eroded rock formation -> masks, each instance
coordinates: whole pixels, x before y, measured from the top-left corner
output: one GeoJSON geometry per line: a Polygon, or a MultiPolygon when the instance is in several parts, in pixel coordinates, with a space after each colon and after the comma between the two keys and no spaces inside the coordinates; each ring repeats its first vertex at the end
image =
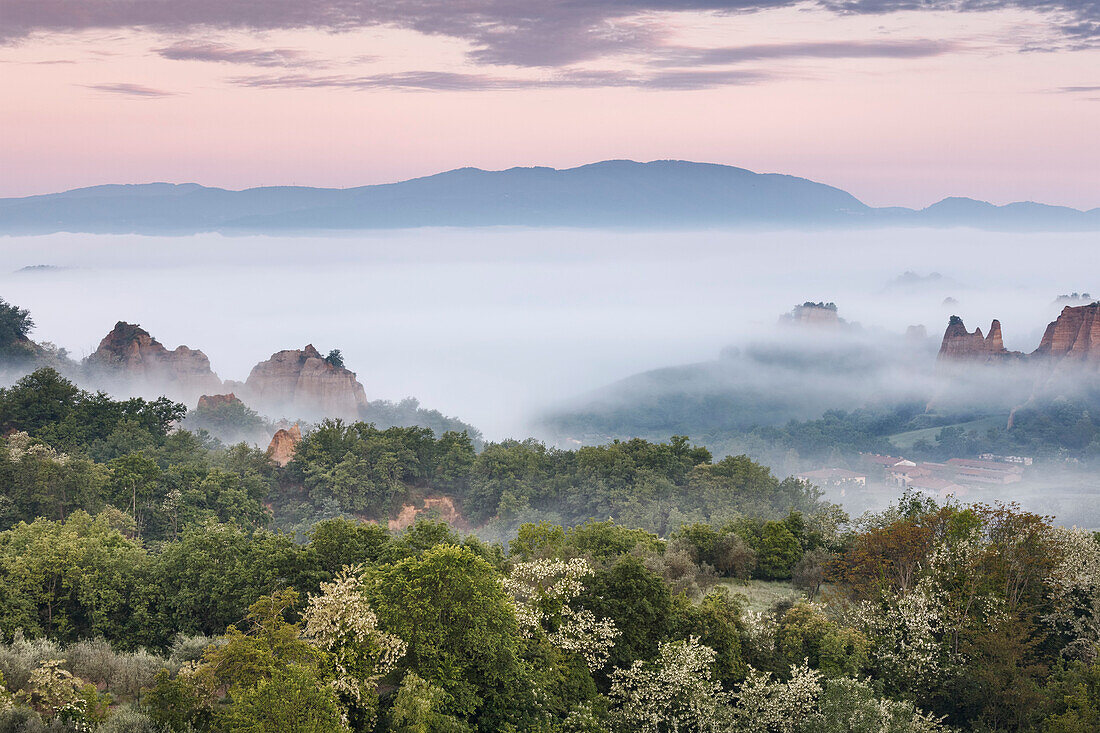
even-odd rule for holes
{"type": "Polygon", "coordinates": [[[980,328],[970,334],[960,318],[952,316],[941,345],[939,359],[945,362],[994,362],[1010,359],[1017,359],[1036,366],[1048,365],[1060,369],[1082,366],[1091,368],[1100,367],[1100,301],[1085,306],[1066,306],[1055,321],[1049,324],[1037,349],[1028,355],[1006,350],[1003,344],[999,320],[993,320],[988,336],[983,336],[980,328]]]}
{"type": "Polygon", "coordinates": [[[233,392],[226,394],[204,395],[199,397],[196,410],[212,410],[225,405],[238,404],[244,404],[233,392]]]}
{"type": "Polygon", "coordinates": [[[949,323],[942,340],[938,359],[943,362],[970,361],[993,362],[1020,356],[1019,352],[1010,352],[1004,347],[1000,321],[992,320],[988,336],[984,335],[979,327],[972,333],[967,330],[963,321],[957,316],[951,316],[949,323]]]}
{"type": "Polygon", "coordinates": [[[468,529],[469,525],[465,519],[458,511],[451,498],[443,495],[438,497],[427,497],[422,500],[423,507],[418,507],[414,504],[404,504],[396,518],[388,520],[387,528],[392,532],[398,532],[414,524],[418,516],[428,514],[436,513],[439,519],[458,529],[468,529]]]}
{"type": "Polygon", "coordinates": [[[93,379],[105,379],[111,382],[120,382],[135,386],[141,391],[154,390],[190,402],[194,395],[219,391],[222,385],[221,381],[211,368],[209,360],[203,352],[182,346],[169,350],[138,325],[120,321],[103,339],[94,353],[86,359],[85,364],[93,379]]]}
{"type": "Polygon", "coordinates": [[[255,365],[243,387],[244,399],[262,412],[310,418],[329,417],[357,419],[361,408],[367,405],[365,391],[353,372],[329,362],[310,344],[303,349],[279,351],[268,360],[255,365]]]}
{"type": "Polygon", "coordinates": [[[837,329],[848,324],[838,316],[838,309],[835,303],[815,302],[806,302],[800,305],[795,306],[791,312],[781,317],[780,323],[785,325],[802,326],[814,328],[837,329]]]}
{"type": "Polygon", "coordinates": [[[267,456],[275,463],[280,466],[286,466],[294,457],[296,449],[302,438],[300,427],[296,424],[290,428],[278,430],[273,436],[267,450],[267,456]]]}
{"type": "Polygon", "coordinates": [[[1039,346],[1031,356],[1038,359],[1047,359],[1057,362],[1074,362],[1084,365],[1100,365],[1100,301],[1088,305],[1064,308],[1058,318],[1048,326],[1039,346]]]}

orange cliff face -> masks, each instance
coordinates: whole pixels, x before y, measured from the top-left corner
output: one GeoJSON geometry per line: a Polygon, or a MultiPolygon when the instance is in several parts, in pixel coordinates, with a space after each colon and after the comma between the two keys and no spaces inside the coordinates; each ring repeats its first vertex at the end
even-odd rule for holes
{"type": "Polygon", "coordinates": [[[271,461],[280,466],[285,466],[293,459],[298,445],[302,439],[300,428],[297,424],[288,429],[280,429],[274,435],[267,449],[267,455],[271,461]]]}
{"type": "Polygon", "coordinates": [[[244,404],[231,392],[227,394],[203,395],[199,397],[196,410],[212,410],[225,405],[244,404]]]}
{"type": "Polygon", "coordinates": [[[223,384],[211,368],[209,360],[203,352],[182,346],[170,351],[138,325],[120,321],[100,343],[96,351],[86,359],[85,366],[93,380],[103,379],[135,386],[142,390],[160,391],[176,398],[182,398],[189,403],[196,395],[219,391],[223,384]]]}
{"type": "Polygon", "coordinates": [[[1017,352],[1010,352],[1004,347],[1000,323],[997,319],[992,321],[988,336],[984,336],[980,328],[976,329],[973,333],[968,332],[961,318],[952,316],[943,337],[938,358],[939,362],[995,362],[1021,355],[1017,352]]]}
{"type": "Polygon", "coordinates": [[[944,335],[939,354],[939,362],[998,362],[1013,359],[1023,360],[1030,364],[1051,366],[1060,369],[1076,365],[1100,369],[1100,301],[1089,305],[1065,307],[1057,319],[1049,324],[1038,348],[1029,355],[1007,351],[1003,345],[1000,323],[994,319],[988,336],[984,336],[979,328],[970,334],[960,318],[952,316],[944,335]]]}
{"type": "Polygon", "coordinates": [[[1088,305],[1064,308],[1058,318],[1048,326],[1038,348],[1032,354],[1032,358],[1047,359],[1057,362],[1075,362],[1088,366],[1100,366],[1100,301],[1088,305]]]}
{"type": "Polygon", "coordinates": [[[124,394],[153,397],[165,395],[175,400],[208,408],[242,401],[250,407],[268,415],[310,419],[330,417],[357,420],[363,407],[368,406],[365,391],[353,372],[328,361],[311,344],[300,350],[279,351],[253,368],[246,382],[223,381],[212,371],[208,357],[201,351],[182,346],[169,350],[138,325],[119,321],[84,363],[84,372],[89,381],[108,390],[124,394]]]}
{"type": "Polygon", "coordinates": [[[247,403],[262,412],[308,418],[325,417],[358,419],[361,408],[367,405],[365,391],[353,372],[329,362],[310,344],[303,349],[278,351],[268,360],[255,365],[244,385],[237,385],[247,403]]]}

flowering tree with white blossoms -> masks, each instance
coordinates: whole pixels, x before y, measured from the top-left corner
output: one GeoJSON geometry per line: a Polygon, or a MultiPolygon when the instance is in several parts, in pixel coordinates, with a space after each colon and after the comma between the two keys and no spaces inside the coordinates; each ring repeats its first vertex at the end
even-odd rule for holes
{"type": "Polygon", "coordinates": [[[615,715],[624,730],[646,733],[714,733],[731,730],[732,716],[730,696],[712,676],[716,653],[693,636],[689,640],[660,643],[657,658],[651,662],[635,661],[629,669],[617,669],[612,673],[610,696],[617,705],[615,715]]]}
{"type": "Polygon", "coordinates": [[[1089,533],[1079,529],[1055,528],[1054,542],[1061,556],[1058,563],[1045,581],[1049,591],[1052,609],[1044,619],[1055,631],[1068,637],[1068,642],[1062,654],[1092,662],[1100,652],[1100,543],[1089,533]]]}
{"type": "Polygon", "coordinates": [[[396,636],[379,630],[377,617],[369,605],[363,592],[360,568],[346,567],[332,583],[321,583],[321,593],[311,597],[303,614],[303,636],[328,653],[336,672],[334,685],[338,693],[358,704],[375,693],[375,687],[381,678],[394,669],[406,650],[406,643],[396,636]]]}
{"type": "Polygon", "coordinates": [[[911,703],[878,697],[869,680],[841,678],[824,681],[821,673],[804,664],[790,668],[790,681],[773,680],[769,674],[752,670],[741,689],[734,712],[734,730],[745,733],[940,733],[947,730],[943,725],[943,719],[923,712],[911,703]]]}
{"type": "Polygon", "coordinates": [[[529,637],[541,630],[553,645],[565,651],[579,654],[592,672],[605,667],[611,649],[619,633],[611,619],[599,619],[588,609],[576,609],[569,605],[584,589],[583,579],[593,575],[593,571],[587,560],[576,558],[568,561],[545,559],[518,563],[503,581],[505,590],[512,597],[516,610],[516,616],[522,632],[529,637]]]}
{"type": "Polygon", "coordinates": [[[943,724],[943,719],[919,710],[913,703],[877,697],[870,681],[847,678],[828,680],[820,700],[821,720],[813,726],[813,733],[940,733],[948,730],[943,724]]]}
{"type": "Polygon", "coordinates": [[[871,665],[885,678],[895,681],[903,681],[910,686],[929,686],[941,682],[947,670],[945,654],[942,644],[945,622],[945,611],[930,582],[924,579],[911,592],[886,602],[865,602],[856,608],[853,620],[870,641],[869,658],[871,665]]]}
{"type": "Polygon", "coordinates": [[[804,664],[791,669],[791,679],[786,682],[771,679],[771,674],[751,670],[738,695],[734,716],[737,723],[736,730],[752,733],[793,733],[809,729],[822,719],[817,707],[822,692],[821,673],[804,664]]]}

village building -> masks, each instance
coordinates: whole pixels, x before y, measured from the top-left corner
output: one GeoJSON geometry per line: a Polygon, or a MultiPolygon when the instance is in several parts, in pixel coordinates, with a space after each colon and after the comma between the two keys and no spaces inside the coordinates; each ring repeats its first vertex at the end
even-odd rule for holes
{"type": "Polygon", "coordinates": [[[867,481],[867,475],[840,468],[824,468],[799,474],[795,477],[801,481],[823,487],[865,486],[867,481]]]}
{"type": "Polygon", "coordinates": [[[907,488],[941,498],[947,498],[953,496],[961,496],[966,494],[967,490],[964,486],[949,480],[932,476],[922,476],[913,479],[910,483],[907,488]]]}
{"type": "Polygon", "coordinates": [[[957,481],[999,485],[1015,483],[1022,481],[1024,468],[1021,464],[977,459],[952,458],[947,461],[948,467],[953,470],[957,481]]]}

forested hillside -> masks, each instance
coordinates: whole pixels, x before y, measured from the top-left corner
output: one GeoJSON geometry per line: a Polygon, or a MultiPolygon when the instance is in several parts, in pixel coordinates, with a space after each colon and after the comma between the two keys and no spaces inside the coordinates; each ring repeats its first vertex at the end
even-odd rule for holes
{"type": "Polygon", "coordinates": [[[677,731],[1095,731],[1100,723],[1100,538],[1011,507],[947,505],[906,495],[885,512],[852,520],[805,483],[782,481],[744,456],[718,460],[683,437],[661,444],[635,440],[562,452],[530,440],[475,445],[469,434],[327,421],[308,431],[285,467],[246,445],[229,446],[179,428],[186,409],[167,400],[118,400],[84,391],[44,368],[0,393],[0,731],[677,731]],[[430,496],[447,497],[459,508],[468,536],[429,516],[398,532],[385,527],[400,508],[430,496]],[[762,588],[789,591],[778,603],[760,603],[762,588]]]}

